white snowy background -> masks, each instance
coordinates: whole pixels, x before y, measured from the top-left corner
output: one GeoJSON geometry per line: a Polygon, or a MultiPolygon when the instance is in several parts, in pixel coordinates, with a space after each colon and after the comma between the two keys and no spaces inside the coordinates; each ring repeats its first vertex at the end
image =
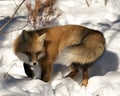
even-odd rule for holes
{"type": "MultiPolygon", "coordinates": [[[[106,40],[106,50],[104,54],[89,70],[90,77],[88,82],[88,86],[87,87],[81,86],[81,71],[79,74],[75,79],[75,80],[68,78],[62,78],[62,77],[65,73],[61,71],[57,73],[54,74],[54,79],[53,76],[51,82],[47,83],[44,82],[39,80],[33,80],[27,77],[24,72],[23,66],[23,62],[21,61],[14,55],[12,47],[13,42],[15,38],[21,31],[22,29],[26,24],[25,20],[26,20],[27,13],[25,9],[24,5],[22,6],[10,24],[4,29],[2,35],[0,32],[0,96],[120,96],[120,61],[119,63],[120,57],[120,0],[108,0],[108,2],[106,6],[105,7],[104,0],[88,0],[90,5],[89,8],[87,5],[85,1],[86,0],[58,0],[57,5],[62,11],[62,13],[58,20],[59,25],[72,24],[82,25],[84,26],[101,31],[104,35],[106,40]],[[21,29],[21,30],[17,30],[17,29],[21,29]]],[[[8,21],[8,16],[12,16],[15,10],[16,6],[16,4],[18,4],[23,0],[0,0],[0,27],[7,19],[8,21]],[[15,1],[19,1],[15,3],[15,1]]],[[[55,70],[63,70],[62,68],[57,67],[55,68],[59,68],[55,70]]],[[[28,30],[28,27],[23,28],[28,30]]]]}

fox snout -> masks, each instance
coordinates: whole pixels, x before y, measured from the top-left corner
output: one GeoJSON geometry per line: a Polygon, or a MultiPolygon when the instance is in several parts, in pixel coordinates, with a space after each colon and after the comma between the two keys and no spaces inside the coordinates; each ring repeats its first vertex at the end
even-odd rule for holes
{"type": "Polygon", "coordinates": [[[35,62],[33,62],[33,65],[37,65],[37,63],[35,62]]]}
{"type": "Polygon", "coordinates": [[[28,63],[32,66],[38,65],[38,62],[37,61],[33,61],[33,62],[28,63]]]}
{"type": "Polygon", "coordinates": [[[45,54],[44,52],[39,52],[39,54],[37,53],[34,54],[33,52],[33,54],[29,52],[19,52],[21,53],[17,53],[17,55],[19,58],[19,59],[28,64],[31,66],[39,65],[38,64],[38,60],[46,55],[45,54]]]}
{"type": "Polygon", "coordinates": [[[19,58],[19,59],[28,64],[31,66],[37,65],[38,64],[37,57],[29,54],[27,53],[28,54],[24,53],[19,53],[17,54],[19,58]]]}

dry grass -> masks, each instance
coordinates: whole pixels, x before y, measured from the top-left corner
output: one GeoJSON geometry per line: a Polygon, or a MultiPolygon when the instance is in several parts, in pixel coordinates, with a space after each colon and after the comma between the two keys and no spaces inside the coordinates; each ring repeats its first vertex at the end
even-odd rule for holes
{"type": "Polygon", "coordinates": [[[29,14],[29,19],[30,23],[33,27],[35,29],[39,29],[44,27],[48,27],[51,23],[55,21],[57,18],[58,17],[60,16],[60,10],[58,13],[58,10],[55,5],[56,4],[56,0],[45,0],[43,3],[43,0],[35,0],[34,3],[35,4],[34,8],[32,8],[32,4],[31,4],[30,0],[26,0],[26,6],[28,10],[29,14]]]}

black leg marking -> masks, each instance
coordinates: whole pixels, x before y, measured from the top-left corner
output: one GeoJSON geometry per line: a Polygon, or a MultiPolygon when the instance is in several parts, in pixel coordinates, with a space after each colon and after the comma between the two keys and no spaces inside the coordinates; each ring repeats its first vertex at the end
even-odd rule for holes
{"type": "Polygon", "coordinates": [[[30,65],[24,62],[23,64],[25,72],[27,76],[33,78],[34,77],[34,73],[33,70],[32,70],[30,65]]]}

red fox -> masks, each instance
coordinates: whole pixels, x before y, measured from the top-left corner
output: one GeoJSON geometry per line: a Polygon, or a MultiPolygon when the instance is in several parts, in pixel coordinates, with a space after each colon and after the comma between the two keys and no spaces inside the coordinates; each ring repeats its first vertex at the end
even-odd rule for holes
{"type": "Polygon", "coordinates": [[[105,39],[102,33],[96,30],[91,29],[78,25],[66,25],[62,26],[57,26],[49,28],[40,29],[40,30],[31,31],[27,31],[23,30],[23,31],[16,39],[14,43],[14,51],[15,53],[18,57],[19,58],[24,61],[26,65],[24,66],[29,66],[26,64],[30,64],[28,65],[33,66],[37,64],[40,66],[41,70],[41,77],[40,79],[46,82],[48,82],[50,78],[54,62],[62,63],[66,63],[67,62],[66,66],[69,66],[71,71],[66,77],[69,77],[74,78],[79,71],[79,69],[80,67],[83,71],[83,76],[82,85],[87,86],[88,80],[88,67],[93,64],[96,60],[100,58],[103,53],[105,49],[105,39]]]}

